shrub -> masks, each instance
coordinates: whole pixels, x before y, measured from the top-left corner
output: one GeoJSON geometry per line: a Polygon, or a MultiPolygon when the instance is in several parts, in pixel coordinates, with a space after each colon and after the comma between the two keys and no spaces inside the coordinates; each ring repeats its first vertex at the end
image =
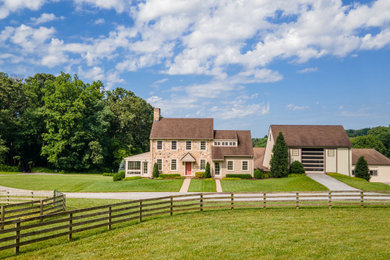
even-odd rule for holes
{"type": "Polygon", "coordinates": [[[289,174],[304,174],[305,172],[305,171],[304,167],[302,163],[298,161],[295,161],[291,163],[289,172],[291,173],[289,174]]]}
{"type": "Polygon", "coordinates": [[[126,177],[122,180],[127,181],[141,179],[143,178],[140,176],[134,176],[132,177],[126,177]]]}
{"type": "Polygon", "coordinates": [[[226,178],[232,178],[247,179],[252,179],[252,176],[249,174],[226,174],[226,178]]]}
{"type": "Polygon", "coordinates": [[[368,164],[364,157],[365,156],[361,156],[358,160],[355,167],[355,177],[361,178],[366,180],[369,181],[370,177],[371,177],[369,171],[368,164]]]}
{"type": "Polygon", "coordinates": [[[106,172],[102,174],[104,175],[102,176],[112,176],[116,173],[106,172]]]}
{"type": "Polygon", "coordinates": [[[195,174],[195,178],[205,178],[205,172],[196,172],[195,174]]]}
{"type": "Polygon", "coordinates": [[[5,172],[20,172],[19,168],[16,166],[10,166],[2,164],[0,164],[0,171],[5,172]]]}
{"type": "Polygon", "coordinates": [[[288,148],[283,135],[280,131],[272,151],[273,153],[270,163],[271,165],[271,176],[277,178],[284,177],[288,176],[289,169],[288,154],[288,148]]]}
{"type": "Polygon", "coordinates": [[[204,177],[207,178],[211,178],[212,177],[211,174],[210,166],[209,162],[207,162],[205,170],[205,174],[204,177]]]}
{"type": "Polygon", "coordinates": [[[113,177],[113,181],[119,181],[125,178],[125,171],[119,171],[119,172],[114,174],[113,177]]]}
{"type": "Polygon", "coordinates": [[[230,178],[226,177],[221,179],[224,180],[241,180],[241,178],[229,177],[230,178]]]}
{"type": "Polygon", "coordinates": [[[181,177],[181,175],[179,174],[159,174],[159,178],[160,177],[163,179],[180,179],[181,177]]]}
{"type": "Polygon", "coordinates": [[[254,171],[254,178],[257,179],[262,179],[264,178],[264,174],[261,170],[257,169],[254,171]]]}
{"type": "Polygon", "coordinates": [[[155,178],[159,177],[159,172],[157,163],[154,163],[152,175],[154,179],[155,178]]]}

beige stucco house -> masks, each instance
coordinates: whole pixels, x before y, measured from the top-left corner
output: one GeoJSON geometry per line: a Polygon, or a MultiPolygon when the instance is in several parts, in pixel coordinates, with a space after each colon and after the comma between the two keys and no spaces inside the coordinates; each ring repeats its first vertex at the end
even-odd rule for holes
{"type": "Polygon", "coordinates": [[[353,170],[354,170],[357,162],[360,157],[363,156],[367,162],[370,170],[371,177],[370,182],[385,182],[390,183],[390,159],[374,149],[355,149],[355,147],[352,151],[352,160],[353,170]]]}
{"type": "Polygon", "coordinates": [[[213,118],[161,118],[160,112],[160,108],[154,108],[154,120],[151,131],[150,138],[150,152],[145,153],[125,158],[125,167],[126,177],[135,176],[148,177],[152,176],[153,165],[157,163],[160,173],[166,174],[178,174],[191,177],[195,176],[195,173],[205,171],[206,164],[209,163],[213,177],[218,178],[222,178],[229,174],[250,174],[253,176],[254,167],[252,141],[250,131],[234,130],[214,130],[213,122],[213,118]]]}
{"type": "Polygon", "coordinates": [[[262,163],[255,158],[256,165],[255,168],[259,168],[265,170],[269,170],[273,147],[279,132],[283,133],[284,137],[289,149],[289,162],[298,161],[304,165],[306,173],[320,173],[335,172],[351,176],[352,174],[352,146],[343,126],[339,125],[270,125],[267,144],[265,149],[255,151],[255,155],[264,157],[262,163]]]}

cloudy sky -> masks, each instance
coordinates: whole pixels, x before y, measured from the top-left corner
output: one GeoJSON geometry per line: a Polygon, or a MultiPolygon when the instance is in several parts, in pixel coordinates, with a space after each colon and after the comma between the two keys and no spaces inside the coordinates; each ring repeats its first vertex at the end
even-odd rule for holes
{"type": "Polygon", "coordinates": [[[119,0],[0,0],[0,70],[12,76],[25,77],[40,72],[57,74],[62,71],[77,75],[85,81],[101,80],[108,89],[118,86],[131,90],[157,107],[161,107],[164,117],[215,117],[215,129],[251,129],[253,137],[261,137],[266,134],[269,124],[342,124],[348,129],[390,124],[390,0],[364,1],[318,0],[236,0],[190,0],[186,1],[172,0],[131,1],[119,0]]]}

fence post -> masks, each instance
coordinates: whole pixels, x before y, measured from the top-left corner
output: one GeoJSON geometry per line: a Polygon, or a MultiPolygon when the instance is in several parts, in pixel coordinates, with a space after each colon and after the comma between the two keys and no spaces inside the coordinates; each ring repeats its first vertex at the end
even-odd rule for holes
{"type": "Polygon", "coordinates": [[[200,196],[200,210],[202,213],[203,209],[203,193],[201,193],[200,196]]]}
{"type": "Polygon", "coordinates": [[[296,192],[296,208],[298,211],[299,207],[299,194],[300,193],[296,192]]]}
{"type": "Polygon", "coordinates": [[[33,204],[34,199],[33,196],[33,192],[31,192],[31,207],[33,207],[34,203],[33,204]]]}
{"type": "Polygon", "coordinates": [[[71,213],[69,213],[69,219],[68,234],[68,239],[69,241],[72,240],[72,218],[73,214],[71,213]]]}
{"type": "Polygon", "coordinates": [[[139,204],[139,221],[142,222],[142,201],[140,201],[139,204]]]}
{"type": "Polygon", "coordinates": [[[18,254],[19,253],[19,249],[20,245],[19,247],[20,237],[20,220],[19,218],[15,224],[15,254],[18,254]]]}
{"type": "Polygon", "coordinates": [[[170,196],[170,214],[172,217],[173,213],[173,196],[170,196]]]}
{"type": "Polygon", "coordinates": [[[6,203],[8,206],[9,202],[9,191],[7,191],[7,197],[6,201],[7,201],[6,203]]]}
{"type": "MultiPolygon", "coordinates": [[[[4,222],[5,216],[5,207],[3,206],[1,206],[1,222],[3,222],[4,222]]],[[[2,223],[1,228],[2,231],[4,228],[4,224],[2,223]]]]}
{"type": "Polygon", "coordinates": [[[361,204],[361,208],[364,208],[364,192],[362,191],[360,192],[361,204]]]}
{"type": "Polygon", "coordinates": [[[40,220],[42,223],[43,219],[43,201],[44,200],[40,199],[40,220]]]}
{"type": "Polygon", "coordinates": [[[266,209],[266,194],[264,191],[263,196],[263,208],[266,209]]]}
{"type": "Polygon", "coordinates": [[[329,190],[328,199],[328,203],[329,209],[332,209],[332,197],[331,196],[332,192],[330,191],[329,190]]]}
{"type": "Polygon", "coordinates": [[[108,230],[111,230],[111,217],[112,213],[111,206],[109,206],[108,209],[108,230]]]}

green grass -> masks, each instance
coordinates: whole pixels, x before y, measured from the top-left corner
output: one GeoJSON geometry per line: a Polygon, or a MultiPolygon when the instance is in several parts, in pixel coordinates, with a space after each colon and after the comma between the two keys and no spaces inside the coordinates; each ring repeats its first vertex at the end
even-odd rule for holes
{"type": "Polygon", "coordinates": [[[0,176],[0,181],[1,185],[9,187],[31,190],[52,190],[56,189],[63,192],[106,192],[145,191],[161,192],[164,191],[179,191],[183,181],[182,179],[155,180],[149,179],[142,179],[127,181],[112,182],[112,176],[106,176],[90,174],[79,174],[75,175],[67,174],[65,175],[6,175],[0,176]]]}
{"type": "Polygon", "coordinates": [[[289,191],[323,191],[328,190],[327,188],[304,175],[300,176],[294,176],[283,178],[277,178],[258,180],[221,180],[222,188],[223,192],[266,192],[289,191]]]}
{"type": "Polygon", "coordinates": [[[109,199],[87,199],[71,198],[67,198],[66,201],[66,210],[73,210],[86,208],[104,205],[113,204],[123,202],[129,200],[109,199]]]}
{"type": "Polygon", "coordinates": [[[355,177],[350,177],[342,174],[334,173],[328,173],[328,175],[351,186],[361,190],[368,191],[388,191],[390,190],[390,186],[386,184],[382,183],[369,182],[363,179],[355,177]]]}
{"type": "Polygon", "coordinates": [[[206,180],[196,179],[192,179],[188,190],[190,192],[216,192],[216,185],[215,180],[206,180]]]}
{"type": "Polygon", "coordinates": [[[322,259],[390,259],[390,248],[386,242],[390,240],[390,208],[371,208],[359,209],[335,208],[331,210],[325,209],[307,209],[295,210],[291,209],[212,211],[175,215],[171,217],[163,217],[150,220],[139,224],[123,226],[109,231],[89,232],[74,235],[75,241],[67,242],[65,237],[60,239],[52,240],[21,248],[22,253],[14,259],[166,259],[322,259]]]}

